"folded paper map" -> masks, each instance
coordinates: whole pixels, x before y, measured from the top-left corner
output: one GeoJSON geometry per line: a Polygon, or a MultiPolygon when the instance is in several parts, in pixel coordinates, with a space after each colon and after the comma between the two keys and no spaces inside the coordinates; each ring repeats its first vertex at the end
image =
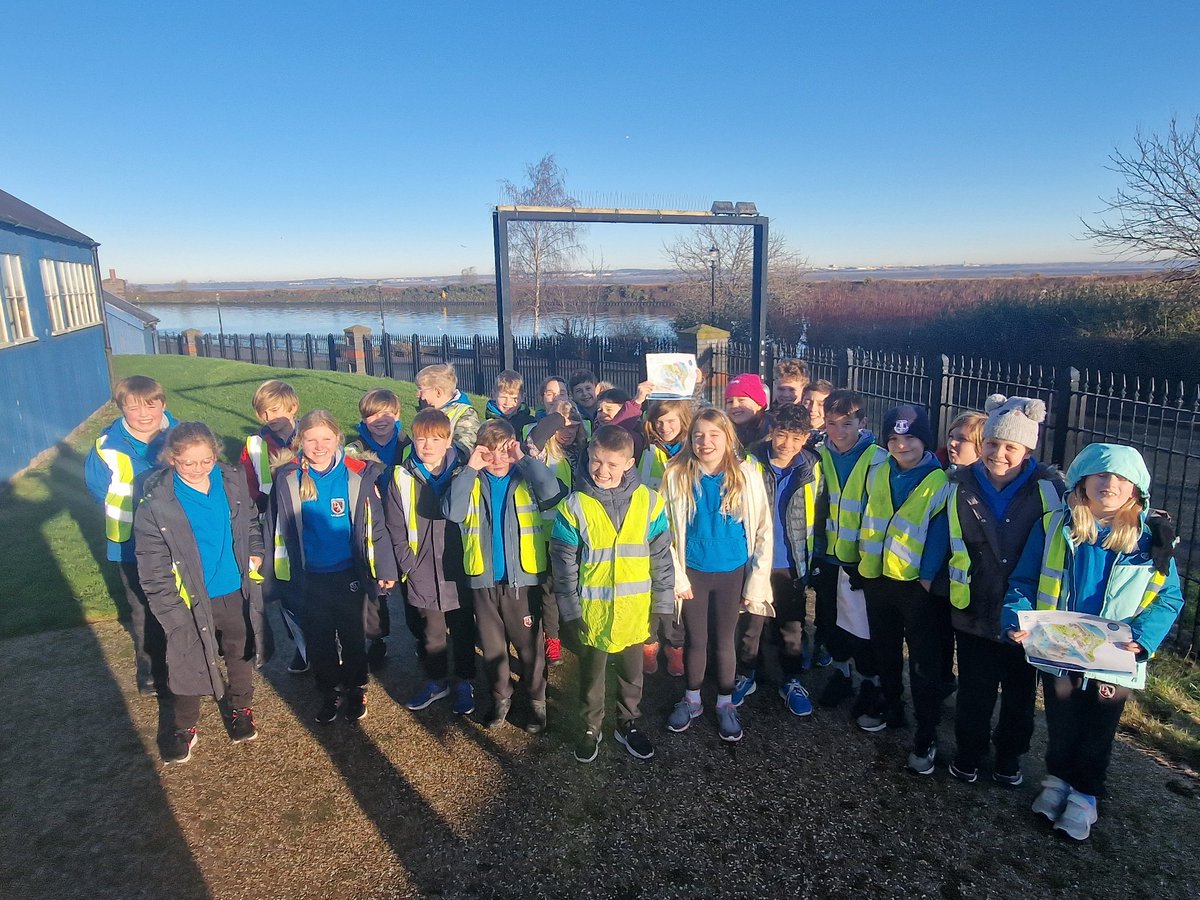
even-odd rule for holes
{"type": "Polygon", "coordinates": [[[1019,628],[1030,633],[1023,644],[1027,659],[1033,664],[1068,670],[1131,675],[1137,670],[1134,653],[1116,645],[1132,641],[1132,634],[1127,624],[1085,614],[1053,610],[1049,611],[1018,611],[1019,628]]]}
{"type": "Polygon", "coordinates": [[[695,355],[675,353],[646,354],[647,378],[655,387],[649,399],[689,399],[693,397],[699,372],[695,355]]]}

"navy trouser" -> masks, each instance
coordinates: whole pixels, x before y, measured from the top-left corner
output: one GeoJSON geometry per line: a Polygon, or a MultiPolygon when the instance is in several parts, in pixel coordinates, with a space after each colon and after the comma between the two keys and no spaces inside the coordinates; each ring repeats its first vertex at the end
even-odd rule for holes
{"type": "Polygon", "coordinates": [[[1065,781],[1077,791],[1094,796],[1104,796],[1105,782],[1115,736],[1126,701],[1132,693],[1131,689],[1091,679],[1085,684],[1081,674],[1054,676],[1041,672],[1041,678],[1047,725],[1046,769],[1048,773],[1065,781]]]}

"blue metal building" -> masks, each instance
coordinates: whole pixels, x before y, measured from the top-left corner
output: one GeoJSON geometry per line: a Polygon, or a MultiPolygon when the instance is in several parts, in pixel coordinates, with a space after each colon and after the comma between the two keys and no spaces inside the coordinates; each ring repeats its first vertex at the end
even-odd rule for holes
{"type": "Polygon", "coordinates": [[[0,481],[5,481],[29,463],[33,457],[57,443],[111,397],[111,391],[96,241],[9,194],[0,190],[0,428],[0,481]]]}

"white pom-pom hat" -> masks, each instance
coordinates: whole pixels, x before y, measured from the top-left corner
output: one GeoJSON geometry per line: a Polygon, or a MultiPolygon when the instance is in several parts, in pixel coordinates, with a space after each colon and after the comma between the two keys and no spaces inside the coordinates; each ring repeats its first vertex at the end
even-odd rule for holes
{"type": "Polygon", "coordinates": [[[1016,397],[1008,398],[1000,394],[993,394],[985,401],[985,412],[989,415],[983,427],[983,438],[1008,441],[1022,445],[1031,450],[1036,449],[1038,440],[1038,425],[1046,419],[1046,405],[1041,399],[1016,397]]]}

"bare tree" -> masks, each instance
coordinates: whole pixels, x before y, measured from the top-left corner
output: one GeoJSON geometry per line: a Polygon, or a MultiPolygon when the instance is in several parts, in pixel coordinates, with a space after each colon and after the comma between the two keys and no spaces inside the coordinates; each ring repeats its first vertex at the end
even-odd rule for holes
{"type": "MultiPolygon", "coordinates": [[[[748,333],[748,302],[752,289],[754,254],[753,227],[738,225],[702,225],[664,245],[663,252],[670,264],[682,277],[682,282],[672,292],[676,297],[677,324],[684,326],[704,322],[722,327],[736,334],[748,333]],[[712,248],[717,250],[714,278],[712,248]]],[[[808,296],[807,261],[800,253],[789,248],[786,237],[780,230],[770,232],[767,245],[768,268],[768,307],[773,314],[785,312],[797,319],[803,316],[803,306],[808,296]]]]}
{"type": "Polygon", "coordinates": [[[1165,136],[1136,134],[1134,150],[1126,152],[1116,148],[1110,156],[1110,170],[1121,176],[1125,183],[1112,198],[1102,199],[1106,206],[1095,223],[1084,221],[1086,236],[1121,254],[1144,256],[1170,263],[1174,268],[1173,275],[1192,286],[1200,285],[1200,119],[1199,115],[1187,129],[1182,129],[1174,117],[1165,136]]]}
{"type": "MultiPolygon", "coordinates": [[[[576,223],[518,221],[509,224],[509,242],[510,264],[515,272],[531,282],[533,298],[533,333],[539,335],[544,280],[550,272],[566,267],[578,249],[582,227],[576,223]]],[[[554,207],[574,207],[579,205],[578,200],[568,194],[565,184],[566,171],[560,168],[553,154],[546,154],[540,161],[526,166],[526,183],[518,185],[506,179],[501,182],[503,194],[514,205],[554,207]]]]}

